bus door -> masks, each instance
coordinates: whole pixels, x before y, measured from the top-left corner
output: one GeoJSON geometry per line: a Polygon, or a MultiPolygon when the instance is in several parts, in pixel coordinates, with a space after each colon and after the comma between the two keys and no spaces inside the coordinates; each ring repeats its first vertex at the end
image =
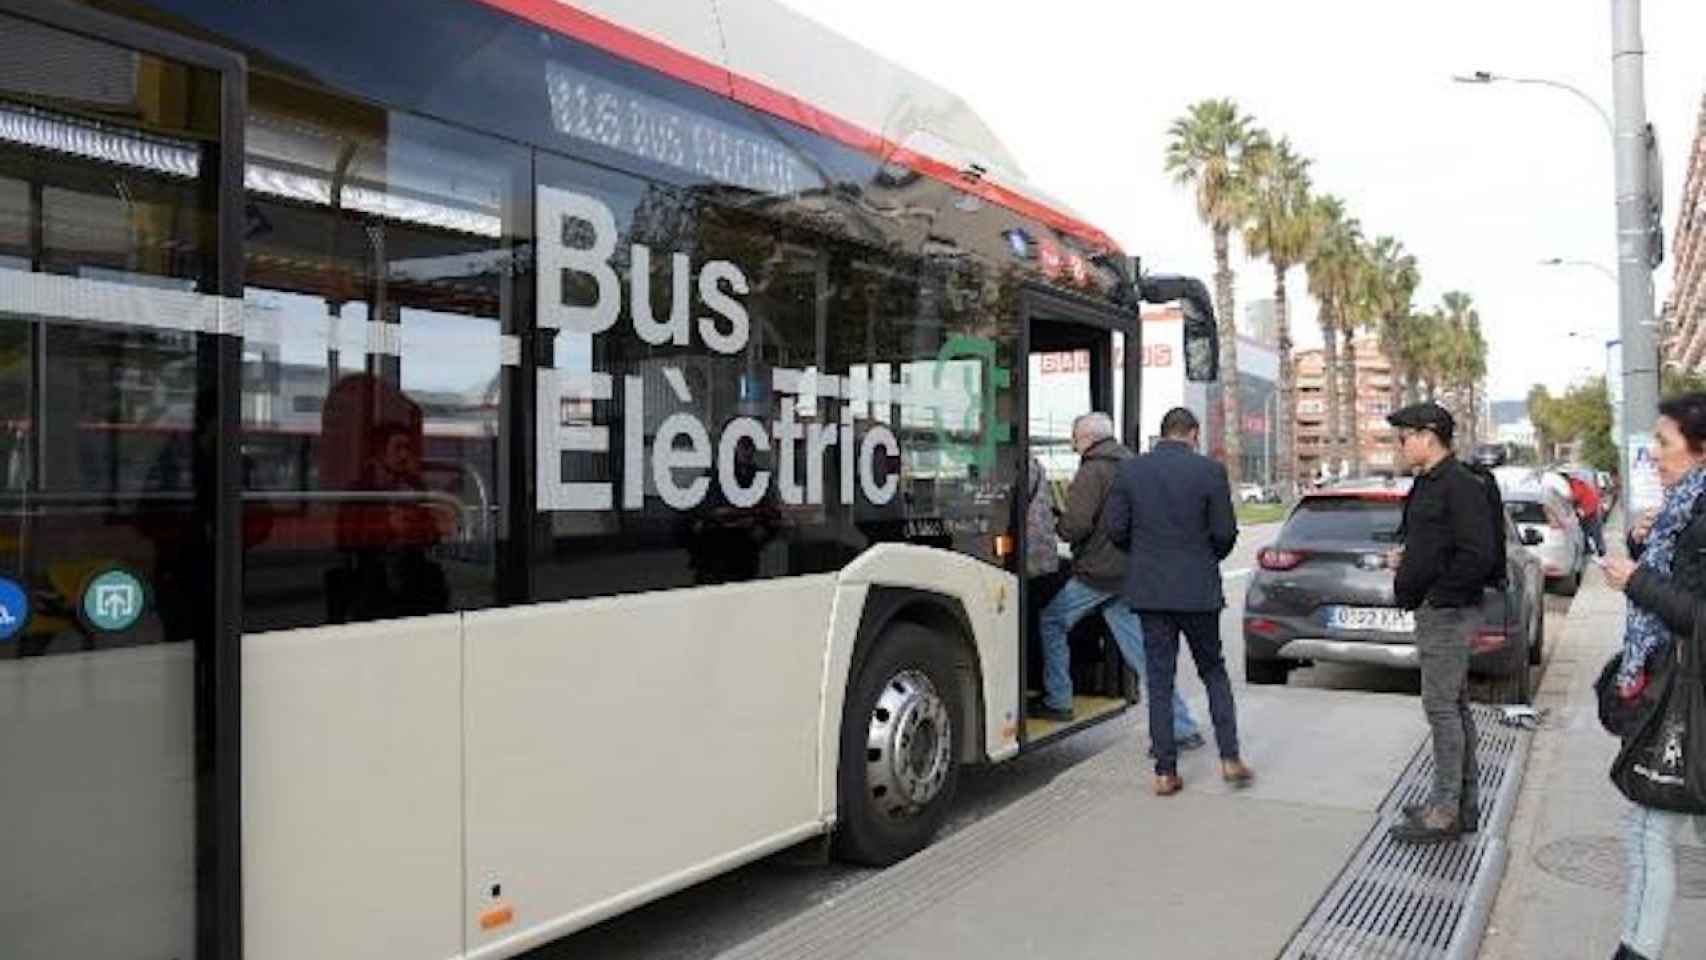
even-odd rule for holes
{"type": "Polygon", "coordinates": [[[66,3],[0,0],[0,812],[0,952],[10,959],[235,956],[238,912],[236,716],[235,501],[234,437],[240,284],[243,65],[235,56],[66,3]]]}
{"type": "MultiPolygon", "coordinates": [[[[1022,587],[1021,695],[1026,704],[1043,692],[1041,611],[1070,575],[1070,548],[1064,543],[1052,544],[1059,556],[1059,568],[1053,575],[1027,576],[1027,557],[1049,548],[1033,543],[1025,522],[1033,488],[1058,513],[1065,510],[1067,492],[1080,462],[1072,441],[1074,420],[1087,413],[1102,412],[1111,418],[1115,437],[1135,451],[1137,379],[1135,317],[1106,307],[1039,293],[1029,294],[1026,315],[1025,407],[1020,436],[1023,463],[1041,465],[1042,479],[1033,483],[1034,466],[1018,473],[1023,495],[1015,498],[1020,539],[1012,565],[1022,587]]],[[[1021,744],[1033,743],[1062,731],[1113,716],[1135,698],[1136,686],[1101,616],[1092,614],[1079,621],[1068,636],[1073,700],[1072,721],[1029,716],[1022,727],[1021,744]]]]}

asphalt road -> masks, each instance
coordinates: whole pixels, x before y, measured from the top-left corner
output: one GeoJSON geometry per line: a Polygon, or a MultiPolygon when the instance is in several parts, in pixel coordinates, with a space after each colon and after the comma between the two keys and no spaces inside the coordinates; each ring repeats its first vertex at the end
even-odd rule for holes
{"type": "MultiPolygon", "coordinates": [[[[707,960],[816,905],[832,900],[876,872],[835,863],[815,864],[784,855],[755,863],[526,954],[527,960],[566,960],[590,957],[611,960],[707,960]]],[[[1001,766],[964,771],[945,833],[950,834],[993,814],[1044,785],[1065,770],[1092,757],[1124,737],[1140,719],[1135,711],[1001,766]]],[[[1244,592],[1258,550],[1270,542],[1279,524],[1243,528],[1237,548],[1222,566],[1229,604],[1221,626],[1228,662],[1237,685],[1242,687],[1243,657],[1240,624],[1244,592]]],[[[1418,693],[1420,681],[1415,673],[1368,667],[1325,665],[1293,672],[1289,685],[1393,693],[1418,693]]],[[[1563,623],[1568,601],[1549,597],[1547,616],[1548,651],[1563,623]]],[[[1193,675],[1183,683],[1201,695],[1193,675]]],[[[1475,692],[1485,697],[1490,691],[1479,687],[1475,692]]]]}

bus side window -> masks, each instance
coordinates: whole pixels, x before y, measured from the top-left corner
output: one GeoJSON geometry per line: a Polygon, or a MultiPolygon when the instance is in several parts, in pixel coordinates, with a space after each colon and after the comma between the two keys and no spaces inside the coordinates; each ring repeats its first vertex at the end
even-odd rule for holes
{"type": "Polygon", "coordinates": [[[245,630],[254,631],[475,609],[497,602],[501,495],[508,488],[505,413],[513,402],[502,371],[502,334],[516,329],[517,251],[531,231],[518,201],[530,162],[522,149],[406,114],[305,102],[326,98],[274,80],[255,77],[251,91],[249,216],[243,414],[245,461],[245,630]],[[331,118],[312,126],[303,116],[331,118]]]}

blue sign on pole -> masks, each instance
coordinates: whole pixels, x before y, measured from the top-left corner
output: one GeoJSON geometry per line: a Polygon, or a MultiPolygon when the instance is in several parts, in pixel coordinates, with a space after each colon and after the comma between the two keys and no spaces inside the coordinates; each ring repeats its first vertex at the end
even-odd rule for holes
{"type": "Polygon", "coordinates": [[[28,597],[20,585],[12,580],[0,577],[0,641],[9,640],[24,629],[29,618],[28,597]]]}

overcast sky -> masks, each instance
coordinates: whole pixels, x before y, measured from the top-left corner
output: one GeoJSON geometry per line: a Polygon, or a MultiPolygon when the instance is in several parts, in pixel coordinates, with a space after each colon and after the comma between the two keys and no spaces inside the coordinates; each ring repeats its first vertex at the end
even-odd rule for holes
{"type": "MultiPolygon", "coordinates": [[[[1418,256],[1423,280],[1417,303],[1430,306],[1451,288],[1473,294],[1491,343],[1490,379],[1494,398],[1520,398],[1536,380],[1558,387],[1604,367],[1604,340],[1616,336],[1616,285],[1592,269],[1539,266],[1548,256],[1596,261],[1615,271],[1615,193],[1610,139],[1594,111],[1565,92],[1533,86],[1453,84],[1451,74],[1481,69],[1572,83],[1611,109],[1610,0],[1439,0],[1403,3],[1362,0],[1191,0],[1057,0],[1042,6],[943,0],[782,0],[787,4],[963,96],[1002,137],[1030,179],[1102,228],[1153,269],[1211,275],[1213,250],[1188,192],[1173,185],[1161,170],[1166,127],[1194,100],[1230,96],[1273,133],[1287,135],[1314,162],[1316,189],[1342,195],[1370,237],[1391,233],[1418,256]]],[[[1648,0],[1644,10],[1647,116],[1659,129],[1665,164],[1667,246],[1706,80],[1706,1],[1648,0]]],[[[1295,337],[1302,347],[1321,341],[1301,268],[1290,275],[1295,337]]],[[[1235,255],[1238,302],[1272,295],[1272,269],[1235,255]]],[[[1672,260],[1656,276],[1659,303],[1669,289],[1672,260]]]]}

